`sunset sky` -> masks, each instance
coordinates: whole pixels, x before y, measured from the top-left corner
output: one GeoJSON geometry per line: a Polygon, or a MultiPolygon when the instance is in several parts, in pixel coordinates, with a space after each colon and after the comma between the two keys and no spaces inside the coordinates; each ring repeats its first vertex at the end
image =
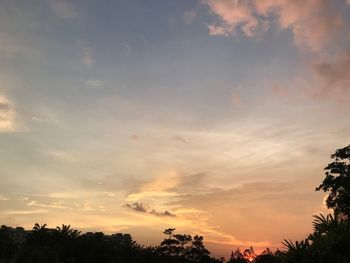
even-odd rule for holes
{"type": "Polygon", "coordinates": [[[199,234],[204,236],[208,248],[217,254],[227,256],[229,250],[252,245],[257,248],[279,247],[284,238],[301,239],[312,229],[312,214],[326,211],[323,201],[326,194],[314,191],[324,178],[324,168],[335,149],[349,145],[350,138],[350,0],[145,0],[35,0],[29,1],[1,0],[0,8],[0,224],[30,228],[37,222],[53,227],[65,223],[83,231],[128,232],[141,244],[159,244],[164,228],[173,227],[180,233],[199,234]]]}

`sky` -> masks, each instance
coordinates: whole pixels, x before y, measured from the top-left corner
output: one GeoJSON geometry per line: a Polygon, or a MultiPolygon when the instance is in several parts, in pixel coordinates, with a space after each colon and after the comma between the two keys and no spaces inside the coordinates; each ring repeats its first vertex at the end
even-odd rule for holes
{"type": "Polygon", "coordinates": [[[0,8],[0,224],[30,228],[37,222],[54,227],[63,223],[83,231],[125,232],[131,234],[138,243],[149,245],[160,244],[164,228],[175,227],[178,233],[200,234],[204,236],[207,247],[217,255],[227,256],[232,249],[253,245],[257,249],[280,247],[284,238],[302,239],[312,230],[312,214],[329,213],[324,204],[325,193],[314,191],[324,178],[324,168],[335,150],[349,144],[350,126],[350,1],[340,0],[189,0],[165,1],[143,0],[35,0],[31,1],[1,0],[0,8]]]}

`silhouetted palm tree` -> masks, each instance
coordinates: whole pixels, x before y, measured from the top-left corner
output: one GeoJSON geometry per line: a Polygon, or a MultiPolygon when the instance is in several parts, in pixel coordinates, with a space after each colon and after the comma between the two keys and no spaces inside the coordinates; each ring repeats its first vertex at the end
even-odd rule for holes
{"type": "Polygon", "coordinates": [[[59,233],[64,237],[70,237],[74,238],[78,236],[81,232],[77,230],[73,229],[70,228],[70,225],[68,225],[62,224],[62,227],[57,226],[56,229],[58,232],[59,233]]]}
{"type": "Polygon", "coordinates": [[[34,232],[47,232],[48,229],[46,228],[47,226],[47,224],[40,225],[39,223],[35,223],[34,227],[32,228],[34,232]]]}

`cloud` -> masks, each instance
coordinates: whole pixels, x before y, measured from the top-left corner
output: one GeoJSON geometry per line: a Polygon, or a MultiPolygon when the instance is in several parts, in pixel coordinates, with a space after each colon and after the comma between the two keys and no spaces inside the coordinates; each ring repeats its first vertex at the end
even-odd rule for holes
{"type": "Polygon", "coordinates": [[[135,211],[138,212],[150,214],[160,217],[176,217],[176,215],[166,210],[162,212],[157,211],[154,209],[149,210],[147,205],[140,203],[136,202],[132,204],[126,204],[122,207],[125,207],[135,211]]]}
{"type": "Polygon", "coordinates": [[[143,203],[136,203],[138,202],[134,203],[131,205],[129,204],[125,204],[124,207],[126,207],[138,212],[140,212],[147,213],[147,209],[143,203]]]}
{"type": "Polygon", "coordinates": [[[173,189],[177,186],[178,186],[180,182],[180,178],[178,174],[175,170],[171,170],[163,172],[158,178],[157,178],[143,185],[142,186],[140,190],[142,192],[161,192],[173,189]]]}
{"type": "Polygon", "coordinates": [[[161,212],[155,211],[157,210],[153,210],[148,213],[158,216],[163,217],[163,216],[176,217],[176,215],[171,213],[172,212],[167,211],[161,212]]]}
{"type": "Polygon", "coordinates": [[[317,63],[313,64],[313,68],[320,78],[321,78],[329,85],[333,85],[338,86],[344,84],[349,84],[350,80],[350,51],[337,57],[334,61],[330,62],[328,61],[324,61],[317,63]]]}
{"type": "Polygon", "coordinates": [[[34,121],[40,123],[59,123],[59,120],[54,118],[50,118],[35,116],[34,116],[31,118],[33,122],[34,121]]]}
{"type": "Polygon", "coordinates": [[[224,26],[219,26],[211,24],[212,25],[208,25],[209,34],[215,36],[224,36],[228,37],[232,32],[233,28],[232,27],[224,26]]]}
{"type": "Polygon", "coordinates": [[[245,36],[254,37],[268,29],[268,20],[276,17],[280,28],[285,29],[289,28],[293,33],[296,46],[305,46],[314,51],[319,50],[325,46],[339,30],[342,23],[342,16],[333,9],[333,5],[327,0],[307,0],[303,1],[285,0],[250,0],[246,1],[240,0],[233,1],[229,0],[203,0],[202,2],[208,6],[211,12],[218,20],[212,23],[208,27],[210,35],[223,35],[225,36],[234,35],[238,32],[242,32],[245,36]]]}
{"type": "Polygon", "coordinates": [[[26,204],[29,206],[43,207],[47,208],[64,209],[73,209],[69,207],[64,205],[63,202],[59,201],[59,202],[48,203],[50,204],[39,203],[36,201],[31,201],[26,204]]]}
{"type": "Polygon", "coordinates": [[[209,25],[209,33],[212,35],[219,35],[221,34],[227,36],[231,34],[234,35],[239,28],[245,35],[249,36],[253,36],[261,26],[259,19],[254,15],[253,10],[254,12],[253,3],[250,1],[238,1],[216,0],[205,0],[204,3],[208,5],[212,13],[218,17],[220,21],[219,21],[218,25],[213,24],[209,25]]]}
{"type": "Polygon", "coordinates": [[[51,0],[50,3],[50,7],[53,12],[58,18],[63,19],[71,19],[76,18],[80,15],[79,14],[74,7],[69,3],[62,0],[51,0]]]}
{"type": "Polygon", "coordinates": [[[15,112],[14,112],[12,103],[5,97],[0,95],[0,132],[3,131],[9,131],[14,130],[14,124],[15,112]]]}
{"type": "Polygon", "coordinates": [[[209,189],[203,186],[203,180],[206,174],[204,173],[200,173],[189,175],[181,175],[175,171],[168,171],[161,174],[163,175],[152,180],[145,182],[139,182],[140,184],[138,187],[137,191],[133,191],[127,195],[127,201],[134,202],[142,200],[152,201],[156,199],[156,200],[161,201],[169,200],[171,198],[176,198],[184,194],[189,194],[193,192],[204,191],[209,189]]]}
{"type": "Polygon", "coordinates": [[[321,97],[330,96],[335,97],[339,101],[348,102],[350,94],[350,51],[340,54],[331,61],[324,60],[324,61],[314,63],[312,66],[313,70],[316,74],[317,77],[320,82],[319,87],[315,90],[314,95],[321,97]]]}
{"type": "MultiPolygon", "coordinates": [[[[322,81],[314,81],[313,77],[308,76],[306,78],[309,83],[307,88],[303,88],[300,92],[304,95],[315,98],[322,97],[332,97],[339,100],[348,101],[349,71],[349,52],[345,51],[350,49],[350,39],[344,36],[348,36],[349,21],[345,16],[343,10],[346,1],[316,0],[202,0],[202,3],[208,6],[214,20],[208,25],[209,35],[234,36],[240,34],[249,37],[256,37],[273,28],[271,25],[277,24],[280,30],[288,30],[292,33],[294,45],[298,48],[303,59],[316,75],[317,79],[322,81]],[[338,57],[336,61],[329,58],[338,57]],[[340,56],[337,54],[344,54],[340,56]]],[[[289,95],[287,91],[275,85],[272,89],[276,94],[285,95],[289,95]]]]}
{"type": "Polygon", "coordinates": [[[174,136],[173,137],[173,138],[175,141],[187,144],[188,142],[186,139],[181,136],[177,135],[176,135],[174,136]]]}
{"type": "Polygon", "coordinates": [[[105,207],[102,205],[94,206],[89,203],[85,203],[79,206],[81,210],[82,211],[89,212],[96,211],[103,212],[103,213],[107,211],[105,207]]]}

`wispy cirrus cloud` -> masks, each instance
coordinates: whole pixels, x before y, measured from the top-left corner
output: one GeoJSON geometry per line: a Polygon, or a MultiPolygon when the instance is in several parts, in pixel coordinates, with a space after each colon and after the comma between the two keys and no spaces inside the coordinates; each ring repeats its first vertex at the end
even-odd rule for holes
{"type": "Polygon", "coordinates": [[[65,205],[64,204],[62,201],[50,203],[40,203],[34,200],[27,203],[28,206],[32,206],[48,208],[63,209],[72,209],[72,208],[65,205]]]}

